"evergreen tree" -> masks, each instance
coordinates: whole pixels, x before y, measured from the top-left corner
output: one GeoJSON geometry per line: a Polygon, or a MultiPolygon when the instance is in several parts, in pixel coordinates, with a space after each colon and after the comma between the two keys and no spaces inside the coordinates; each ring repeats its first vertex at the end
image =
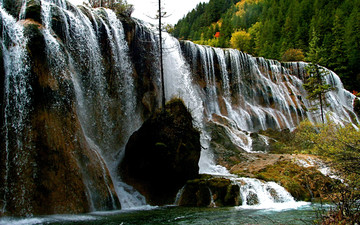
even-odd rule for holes
{"type": "Polygon", "coordinates": [[[347,89],[360,91],[360,69],[358,65],[360,61],[360,0],[240,0],[210,0],[209,3],[203,3],[181,20],[175,27],[173,35],[180,38],[191,39],[200,43],[223,47],[229,47],[231,35],[235,30],[243,30],[250,34],[251,47],[248,53],[253,55],[280,60],[283,55],[290,49],[298,49],[308,55],[312,33],[309,31],[316,30],[318,39],[317,45],[321,48],[322,61],[321,65],[328,67],[338,73],[347,89]],[[215,41],[214,34],[219,31],[221,36],[215,41]],[[218,24],[218,28],[213,25],[218,24]]]}
{"type": "MultiPolygon", "coordinates": [[[[330,85],[325,83],[325,78],[328,74],[323,68],[318,65],[322,60],[321,53],[322,51],[318,45],[319,39],[317,35],[314,30],[313,35],[310,43],[310,47],[307,59],[310,62],[307,68],[307,72],[309,75],[303,85],[305,89],[308,93],[307,99],[314,101],[318,101],[319,103],[322,122],[324,123],[324,108],[326,101],[325,94],[332,89],[330,85]]],[[[313,108],[317,110],[317,107],[313,108]]]]}
{"type": "Polygon", "coordinates": [[[332,30],[333,37],[333,41],[331,49],[331,54],[329,58],[329,62],[328,64],[329,68],[333,69],[335,72],[339,74],[343,81],[347,80],[346,81],[346,83],[350,83],[350,81],[347,72],[348,61],[345,53],[346,51],[344,42],[345,40],[344,35],[345,31],[344,26],[344,15],[342,10],[337,8],[334,19],[334,24],[332,30]]]}
{"type": "Polygon", "coordinates": [[[356,90],[360,90],[360,69],[359,65],[360,59],[360,6],[356,6],[358,7],[353,8],[351,13],[346,23],[345,32],[345,46],[346,50],[345,50],[348,61],[348,70],[352,74],[351,83],[352,87],[356,90]]]}

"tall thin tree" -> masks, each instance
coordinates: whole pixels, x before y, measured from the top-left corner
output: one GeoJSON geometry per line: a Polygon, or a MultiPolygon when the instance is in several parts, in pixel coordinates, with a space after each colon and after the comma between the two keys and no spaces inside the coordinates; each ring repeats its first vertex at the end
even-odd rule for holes
{"type": "Polygon", "coordinates": [[[164,111],[165,107],[165,87],[164,76],[163,59],[163,55],[162,38],[162,17],[163,17],[161,9],[161,0],[158,1],[159,10],[158,8],[158,12],[159,28],[158,26],[159,32],[159,44],[160,62],[160,71],[161,79],[162,97],[162,108],[164,111]]]}
{"type": "MultiPolygon", "coordinates": [[[[319,102],[321,117],[323,124],[325,122],[324,115],[324,106],[326,106],[326,93],[334,89],[330,85],[325,82],[325,77],[330,73],[320,66],[319,65],[322,61],[322,53],[321,55],[322,49],[318,45],[319,38],[314,30],[312,39],[310,43],[310,47],[307,59],[309,63],[306,69],[309,75],[305,81],[303,86],[308,93],[307,99],[311,100],[315,100],[319,102]]],[[[318,108],[316,107],[313,109],[315,110],[318,108]]]]}

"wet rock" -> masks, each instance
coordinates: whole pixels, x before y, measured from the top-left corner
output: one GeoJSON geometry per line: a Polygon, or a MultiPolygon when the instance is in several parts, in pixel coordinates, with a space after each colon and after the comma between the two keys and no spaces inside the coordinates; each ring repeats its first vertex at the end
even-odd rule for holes
{"type": "Polygon", "coordinates": [[[6,9],[7,12],[14,17],[17,18],[20,12],[20,11],[22,4],[22,0],[3,0],[3,5],[2,5],[4,9],[6,9]]]}
{"type": "MultiPolygon", "coordinates": [[[[2,179],[6,176],[1,176],[0,181],[7,184],[0,191],[5,194],[6,210],[6,215],[17,216],[23,216],[51,214],[63,214],[84,213],[93,210],[107,210],[121,208],[108,170],[104,166],[104,162],[96,152],[96,148],[90,145],[83,132],[76,110],[76,101],[74,87],[72,81],[64,76],[55,76],[50,70],[45,51],[45,42],[41,32],[42,26],[33,20],[23,20],[25,30],[24,34],[28,40],[29,69],[28,80],[31,90],[29,94],[29,110],[28,115],[24,120],[25,125],[21,137],[17,137],[16,129],[9,128],[7,141],[8,147],[6,156],[2,150],[0,168],[8,172],[6,182],[2,179]],[[2,160],[8,159],[6,163],[2,160]]],[[[61,71],[65,74],[70,71],[61,71]]]]}
{"type": "Polygon", "coordinates": [[[270,194],[274,200],[274,202],[279,203],[281,203],[282,202],[280,197],[274,188],[268,187],[267,186],[267,190],[270,194]]]}
{"type": "Polygon", "coordinates": [[[181,100],[176,99],[168,103],[164,111],[159,111],[152,117],[145,122],[142,127],[131,136],[129,141],[126,146],[125,155],[119,169],[125,182],[135,187],[141,193],[145,196],[148,202],[153,205],[161,205],[174,203],[177,191],[185,184],[187,180],[197,178],[199,169],[198,164],[201,149],[200,142],[200,134],[193,126],[192,117],[181,100]]]}
{"type": "MultiPolygon", "coordinates": [[[[216,163],[221,165],[229,169],[234,165],[242,161],[241,153],[246,152],[242,148],[237,145],[231,138],[228,132],[226,121],[220,121],[220,123],[216,121],[210,121],[207,125],[207,130],[211,137],[210,147],[214,153],[216,163]]],[[[246,142],[246,138],[243,136],[238,136],[239,139],[243,138],[243,141],[246,142]]],[[[218,120],[216,115],[213,115],[213,119],[218,120]]]]}
{"type": "Polygon", "coordinates": [[[260,135],[257,133],[253,133],[249,136],[252,138],[252,150],[258,152],[265,152],[265,153],[269,151],[270,150],[270,146],[268,140],[268,138],[264,136],[260,135]]]}
{"type": "Polygon", "coordinates": [[[226,206],[236,206],[240,205],[241,201],[240,196],[240,189],[238,185],[233,184],[230,180],[225,178],[207,177],[202,178],[188,181],[185,186],[182,194],[179,200],[179,206],[215,206],[219,207],[226,206]]]}
{"type": "Polygon", "coordinates": [[[246,197],[246,201],[247,205],[255,205],[259,204],[259,200],[257,194],[253,192],[249,192],[247,196],[246,197]]]}
{"type": "Polygon", "coordinates": [[[354,99],[353,105],[354,111],[359,118],[360,114],[360,100],[358,97],[354,99]]]}
{"type": "Polygon", "coordinates": [[[25,13],[25,19],[31,19],[41,24],[42,22],[41,8],[41,4],[40,0],[28,0],[27,3],[25,13]]]}

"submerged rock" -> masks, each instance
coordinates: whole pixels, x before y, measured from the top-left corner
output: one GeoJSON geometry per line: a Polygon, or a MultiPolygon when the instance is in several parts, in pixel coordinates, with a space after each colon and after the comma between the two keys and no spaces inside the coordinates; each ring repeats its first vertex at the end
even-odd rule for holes
{"type": "Polygon", "coordinates": [[[131,136],[129,141],[126,146],[125,155],[119,169],[125,182],[135,187],[141,193],[145,196],[148,202],[153,205],[161,205],[174,203],[177,191],[185,184],[187,180],[197,178],[199,169],[198,164],[201,149],[200,142],[200,133],[193,126],[192,117],[190,113],[186,108],[181,100],[177,99],[167,103],[164,111],[159,111],[152,117],[145,122],[142,127],[131,136]]]}
{"type": "Polygon", "coordinates": [[[255,205],[259,204],[259,200],[257,194],[254,192],[249,192],[249,193],[246,197],[246,204],[249,205],[255,205]]]}

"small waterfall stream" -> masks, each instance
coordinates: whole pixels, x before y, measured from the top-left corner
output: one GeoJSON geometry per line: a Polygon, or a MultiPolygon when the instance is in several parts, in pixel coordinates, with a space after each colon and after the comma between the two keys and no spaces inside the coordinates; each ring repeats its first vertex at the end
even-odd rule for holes
{"type": "Polygon", "coordinates": [[[251,178],[237,178],[232,180],[240,185],[240,193],[242,201],[240,208],[263,209],[279,209],[277,210],[285,209],[296,208],[310,203],[302,202],[296,202],[292,196],[285,189],[279,185],[273,182],[264,182],[257,179],[251,178]]]}
{"type": "MultiPolygon", "coordinates": [[[[15,171],[10,171],[10,167],[15,167],[16,173],[20,174],[27,164],[26,155],[30,154],[31,147],[28,143],[30,137],[28,135],[31,129],[28,122],[29,117],[31,97],[30,97],[32,89],[30,85],[29,77],[28,56],[26,50],[27,39],[24,38],[23,27],[17,23],[15,19],[11,16],[0,6],[0,11],[2,23],[2,36],[1,41],[5,75],[4,82],[4,116],[5,156],[4,191],[2,211],[6,211],[8,195],[12,188],[9,184],[10,175],[15,171]],[[13,146],[22,152],[12,152],[13,146]],[[24,157],[20,157],[19,154],[23,154],[24,157]]],[[[27,190],[25,186],[18,187],[21,191],[21,195],[18,200],[23,203],[27,190]]]]}

